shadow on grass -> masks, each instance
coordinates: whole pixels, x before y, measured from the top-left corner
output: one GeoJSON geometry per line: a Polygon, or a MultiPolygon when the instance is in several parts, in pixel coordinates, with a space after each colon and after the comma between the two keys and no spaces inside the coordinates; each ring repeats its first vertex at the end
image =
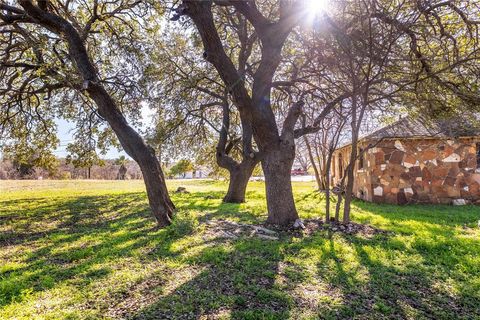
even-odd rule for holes
{"type": "MultiPolygon", "coordinates": [[[[182,226],[177,223],[165,230],[157,230],[153,219],[150,215],[144,192],[97,196],[84,196],[68,198],[55,198],[17,199],[0,202],[0,228],[7,231],[1,233],[0,242],[7,257],[9,249],[20,248],[23,252],[20,266],[7,264],[0,269],[0,307],[15,302],[21,301],[29,295],[59,286],[62,282],[74,280],[76,285],[81,287],[108,276],[111,272],[106,268],[97,267],[122,257],[137,256],[139,252],[152,245],[156,245],[158,258],[172,258],[181,254],[170,248],[173,243],[190,232],[188,225],[182,232],[182,226]]],[[[208,218],[221,219],[255,217],[247,212],[242,212],[239,205],[221,203],[223,194],[219,192],[199,192],[192,194],[173,196],[179,211],[196,211],[199,219],[210,213],[208,218]]]]}
{"type": "Polygon", "coordinates": [[[386,204],[377,204],[356,200],[354,202],[355,206],[362,210],[385,218],[395,222],[409,221],[424,222],[430,224],[435,224],[452,227],[459,226],[466,224],[476,224],[480,219],[480,207],[472,205],[462,206],[440,205],[425,205],[415,204],[402,206],[386,204]]]}
{"type": "Polygon", "coordinates": [[[480,317],[480,312],[478,308],[479,298],[472,295],[459,295],[445,287],[441,284],[440,280],[445,280],[451,276],[447,267],[443,267],[441,264],[429,265],[432,260],[434,252],[426,254],[418,251],[415,253],[422,255],[423,263],[408,263],[402,267],[398,267],[393,264],[387,264],[370,252],[378,247],[386,247],[383,243],[376,241],[365,244],[365,240],[353,238],[351,241],[360,262],[369,272],[369,281],[360,295],[354,298],[353,304],[365,304],[374,297],[372,308],[384,314],[403,319],[411,318],[446,319],[469,319],[480,317]]]}
{"type": "Polygon", "coordinates": [[[131,193],[131,194],[97,196],[86,196],[78,197],[67,200],[61,198],[29,199],[19,199],[0,202],[3,208],[0,212],[0,227],[9,230],[0,236],[0,243],[7,245],[13,245],[25,242],[31,242],[50,235],[60,233],[81,235],[83,231],[93,229],[101,230],[114,222],[118,218],[126,220],[133,216],[146,216],[146,206],[143,193],[131,193]],[[127,211],[132,213],[125,215],[127,211]]]}
{"type": "MultiPolygon", "coordinates": [[[[202,271],[163,296],[151,298],[150,303],[139,311],[125,315],[129,319],[189,319],[230,317],[234,319],[298,319],[303,310],[310,308],[310,318],[315,319],[472,319],[480,317],[480,296],[473,290],[461,290],[457,293],[446,285],[450,276],[454,277],[442,263],[448,261],[448,256],[436,259],[436,251],[422,252],[415,248],[409,249],[392,236],[378,235],[368,239],[358,236],[333,235],[323,231],[301,239],[283,238],[281,242],[267,242],[256,240],[239,240],[230,244],[220,243],[203,250],[189,260],[191,264],[204,267],[202,271]],[[308,267],[290,261],[293,256],[302,259],[305,251],[318,253],[316,277],[323,283],[313,305],[309,305],[309,295],[316,290],[314,285],[308,286],[308,267]],[[395,255],[402,256],[405,252],[419,260],[405,261],[395,261],[395,255]],[[299,287],[307,294],[303,296],[294,290],[299,287]],[[284,280],[278,282],[279,277],[284,280]]],[[[468,254],[475,254],[473,248],[468,254]]],[[[462,274],[458,280],[464,281],[462,274]]]]}
{"type": "MultiPolygon", "coordinates": [[[[320,283],[316,282],[310,288],[306,287],[305,291],[316,297],[316,303],[311,309],[315,311],[310,318],[319,319],[474,319],[480,318],[480,292],[478,288],[478,265],[473,261],[450,261],[448,253],[439,257],[436,250],[423,251],[399,245],[395,235],[377,235],[369,239],[356,235],[329,234],[324,230],[287,247],[290,256],[299,256],[299,260],[309,259],[309,254],[315,253],[316,277],[320,283]],[[477,282],[477,286],[466,280],[466,277],[477,282]]],[[[457,240],[457,246],[463,250],[464,258],[474,254],[478,247],[468,248],[467,244],[457,240]]],[[[302,270],[297,264],[296,269],[302,270]]]]}
{"type": "MultiPolygon", "coordinates": [[[[149,304],[138,310],[122,314],[117,314],[118,318],[139,319],[198,319],[203,317],[215,319],[230,316],[235,319],[285,319],[289,317],[289,312],[292,302],[289,295],[276,286],[275,279],[278,273],[278,266],[284,257],[282,253],[283,243],[279,242],[266,242],[261,240],[244,239],[231,242],[213,242],[194,256],[189,257],[188,264],[197,266],[200,270],[185,282],[175,286],[174,289],[164,295],[149,295],[149,304]]],[[[177,277],[173,272],[172,277],[177,277]]]]}
{"type": "Polygon", "coordinates": [[[112,262],[121,257],[135,257],[149,244],[153,242],[165,247],[164,253],[174,241],[183,236],[177,229],[174,233],[171,228],[158,231],[150,215],[143,193],[128,193],[117,195],[79,197],[66,200],[58,199],[48,199],[54,204],[34,206],[35,202],[22,200],[3,202],[1,228],[9,227],[10,231],[1,234],[0,241],[7,256],[10,248],[18,248],[23,252],[21,265],[8,265],[0,267],[0,307],[15,302],[21,301],[27,295],[59,286],[62,282],[75,280],[75,285],[81,287],[108,276],[110,272],[107,267],[98,269],[98,266],[112,262]]]}
{"type": "MultiPolygon", "coordinates": [[[[224,219],[255,223],[262,222],[265,217],[246,209],[244,205],[222,203],[223,192],[197,192],[189,194],[172,195],[180,213],[172,227],[158,231],[148,211],[144,193],[128,193],[113,195],[55,199],[17,200],[0,202],[0,227],[11,229],[0,237],[6,256],[10,247],[25,251],[22,264],[0,268],[0,307],[28,298],[25,292],[35,293],[50,289],[68,282],[80,290],[94,282],[109,278],[119,258],[130,258],[147,265],[159,262],[157,271],[128,288],[113,300],[106,313],[113,318],[148,319],[192,319],[221,317],[239,319],[295,319],[307,309],[311,319],[392,318],[472,319],[480,316],[480,298],[474,286],[468,284],[469,277],[480,273],[473,257],[480,251],[478,240],[462,237],[454,229],[476,218],[476,214],[466,210],[451,218],[448,208],[434,206],[435,214],[422,206],[413,206],[414,211],[396,207],[354,203],[362,210],[389,220],[405,233],[368,239],[360,236],[344,236],[321,231],[299,239],[284,235],[279,241],[264,241],[257,239],[239,239],[234,241],[202,239],[202,227],[197,224],[206,219],[224,219]],[[411,225],[403,224],[409,221],[423,223],[421,236],[411,225]],[[458,291],[445,287],[450,282],[458,283],[458,291]],[[307,296],[316,291],[315,302],[307,296]],[[125,307],[130,301],[134,307],[125,307]],[[308,283],[314,277],[317,282],[308,283]]],[[[316,195],[312,193],[299,200],[308,202],[316,195]]],[[[257,193],[249,193],[248,198],[258,198],[257,193]]]]}

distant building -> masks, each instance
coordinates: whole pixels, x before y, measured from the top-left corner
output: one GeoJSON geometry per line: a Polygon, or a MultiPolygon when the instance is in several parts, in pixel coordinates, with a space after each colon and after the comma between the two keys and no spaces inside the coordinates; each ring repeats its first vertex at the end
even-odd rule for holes
{"type": "Polygon", "coordinates": [[[170,178],[177,179],[205,179],[209,177],[212,171],[205,167],[198,167],[193,170],[188,171],[183,173],[171,176],[170,177],[170,178]]]}
{"type": "MultiPolygon", "coordinates": [[[[480,130],[476,129],[466,121],[457,119],[450,121],[426,121],[404,118],[391,125],[381,129],[364,138],[360,139],[358,146],[359,153],[363,153],[356,162],[355,169],[354,196],[369,201],[380,203],[405,204],[410,203],[438,203],[447,204],[480,203],[480,130]]],[[[342,174],[349,160],[351,149],[351,144],[339,148],[334,152],[331,175],[333,184],[337,184],[342,178],[342,174]]]]}
{"type": "Polygon", "coordinates": [[[199,169],[198,169],[191,171],[189,171],[182,175],[177,176],[177,178],[186,179],[198,179],[207,178],[209,177],[209,173],[207,169],[203,168],[199,169]]]}

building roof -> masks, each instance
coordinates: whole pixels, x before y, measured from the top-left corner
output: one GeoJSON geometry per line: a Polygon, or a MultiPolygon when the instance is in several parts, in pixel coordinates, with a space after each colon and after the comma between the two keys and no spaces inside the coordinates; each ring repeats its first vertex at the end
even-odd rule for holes
{"type": "MultiPolygon", "coordinates": [[[[459,137],[480,136],[480,120],[470,120],[466,118],[457,117],[448,119],[430,119],[422,117],[405,117],[389,125],[384,127],[368,135],[361,137],[358,141],[373,140],[400,138],[398,139],[417,138],[452,138],[459,137]]],[[[351,141],[337,148],[340,149],[351,144],[351,141]]]]}
{"type": "Polygon", "coordinates": [[[479,124],[466,118],[435,119],[405,117],[390,125],[380,129],[362,138],[362,140],[367,139],[396,138],[450,138],[466,136],[475,136],[480,135],[480,129],[479,124]]]}

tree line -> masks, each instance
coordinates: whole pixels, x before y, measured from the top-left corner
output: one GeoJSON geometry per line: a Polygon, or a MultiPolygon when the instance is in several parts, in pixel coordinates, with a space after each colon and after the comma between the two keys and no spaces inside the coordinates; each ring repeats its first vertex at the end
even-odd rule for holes
{"type": "Polygon", "coordinates": [[[138,165],[133,161],[126,159],[123,155],[117,159],[102,159],[94,164],[86,166],[79,166],[74,164],[67,158],[56,158],[48,166],[38,165],[30,161],[24,161],[17,159],[6,159],[0,160],[0,180],[15,179],[57,179],[61,180],[76,179],[90,179],[113,180],[142,179],[142,174],[138,165]]]}

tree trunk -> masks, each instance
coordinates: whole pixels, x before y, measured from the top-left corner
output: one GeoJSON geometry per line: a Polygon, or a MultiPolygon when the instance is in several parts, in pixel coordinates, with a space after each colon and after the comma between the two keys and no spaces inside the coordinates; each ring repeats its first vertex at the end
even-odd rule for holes
{"type": "Polygon", "coordinates": [[[246,189],[254,168],[257,162],[253,161],[244,160],[242,163],[229,170],[230,175],[229,186],[228,191],[223,200],[223,202],[230,203],[241,203],[245,202],[246,189]]]}
{"type": "MultiPolygon", "coordinates": [[[[355,171],[357,155],[357,151],[359,132],[366,106],[365,104],[362,104],[357,119],[357,110],[358,104],[357,97],[354,95],[352,98],[352,120],[351,124],[352,132],[352,142],[351,146],[352,150],[350,156],[350,161],[349,165],[347,169],[347,180],[344,209],[343,223],[349,223],[350,221],[351,202],[353,197],[353,191],[355,175],[355,171]]],[[[367,97],[363,100],[366,101],[367,97]]],[[[355,81],[354,84],[355,87],[355,81]]]]}
{"type": "Polygon", "coordinates": [[[271,151],[265,155],[262,161],[262,167],[265,175],[266,195],[268,211],[268,216],[267,223],[285,226],[293,225],[299,217],[295,207],[291,182],[291,170],[294,159],[294,148],[292,152],[283,148],[277,150],[271,151]]]}
{"type": "Polygon", "coordinates": [[[145,155],[145,159],[137,161],[141,169],[145,183],[150,206],[153,214],[156,219],[159,226],[162,227],[169,225],[171,222],[175,208],[168,194],[168,191],[165,183],[165,179],[159,162],[155,155],[154,150],[150,148],[149,152],[145,155]]]}
{"type": "Polygon", "coordinates": [[[114,131],[126,153],[132,157],[138,164],[142,172],[152,213],[156,219],[159,226],[163,227],[170,224],[175,208],[169,196],[161,166],[156,156],[153,148],[147,145],[143,139],[127,122],[125,118],[116,106],[114,101],[101,85],[93,84],[88,87],[88,92],[97,105],[101,116],[105,118],[114,131]]]}
{"type": "Polygon", "coordinates": [[[309,159],[314,171],[315,178],[317,183],[318,190],[321,190],[325,188],[325,186],[322,181],[320,176],[319,171],[317,167],[310,144],[307,137],[305,136],[304,135],[304,140],[307,148],[309,159]]]}
{"type": "Polygon", "coordinates": [[[259,161],[257,156],[253,150],[252,145],[252,132],[251,121],[241,113],[242,135],[242,161],[239,163],[229,155],[237,142],[235,138],[228,142],[228,136],[230,125],[230,109],[227,101],[222,105],[223,111],[222,128],[220,132],[219,140],[216,149],[216,161],[219,166],[228,170],[230,175],[228,191],[223,200],[225,203],[241,203],[245,202],[245,195],[248,182],[256,165],[259,161]]]}
{"type": "Polygon", "coordinates": [[[339,222],[339,218],[341,205],[342,201],[342,196],[340,192],[338,195],[335,211],[335,222],[339,222]]]}
{"type": "Polygon", "coordinates": [[[287,37],[295,25],[290,23],[297,20],[299,16],[288,17],[275,23],[263,23],[269,20],[260,14],[255,15],[257,10],[240,1],[232,1],[236,6],[240,6],[255,16],[254,27],[261,45],[261,58],[255,71],[252,84],[247,88],[245,80],[240,77],[237,68],[225,51],[225,48],[217,31],[212,10],[213,1],[185,1],[188,6],[187,14],[192,19],[198,30],[204,46],[206,60],[214,65],[225,85],[229,90],[233,100],[243,119],[249,124],[262,158],[262,166],[265,176],[268,213],[268,222],[286,226],[298,219],[298,214],[295,208],[290,176],[295,154],[294,135],[295,124],[302,112],[304,102],[300,101],[291,107],[283,123],[282,134],[279,135],[277,121],[271,105],[272,80],[282,59],[282,50],[287,37]]]}
{"type": "Polygon", "coordinates": [[[349,223],[350,219],[350,207],[352,199],[353,194],[354,178],[355,180],[354,174],[356,158],[357,154],[356,150],[357,144],[355,141],[352,145],[352,150],[350,158],[350,164],[347,169],[347,182],[345,190],[345,199],[344,208],[343,223],[349,223]]]}
{"type": "Polygon", "coordinates": [[[326,170],[326,166],[327,158],[324,153],[322,156],[321,165],[319,165],[319,169],[320,175],[321,180],[325,190],[326,189],[327,189],[329,185],[326,170]]]}
{"type": "Polygon", "coordinates": [[[326,162],[325,166],[326,184],[326,213],[325,218],[327,223],[329,223],[330,219],[330,172],[332,163],[332,152],[329,152],[326,162]]]}

